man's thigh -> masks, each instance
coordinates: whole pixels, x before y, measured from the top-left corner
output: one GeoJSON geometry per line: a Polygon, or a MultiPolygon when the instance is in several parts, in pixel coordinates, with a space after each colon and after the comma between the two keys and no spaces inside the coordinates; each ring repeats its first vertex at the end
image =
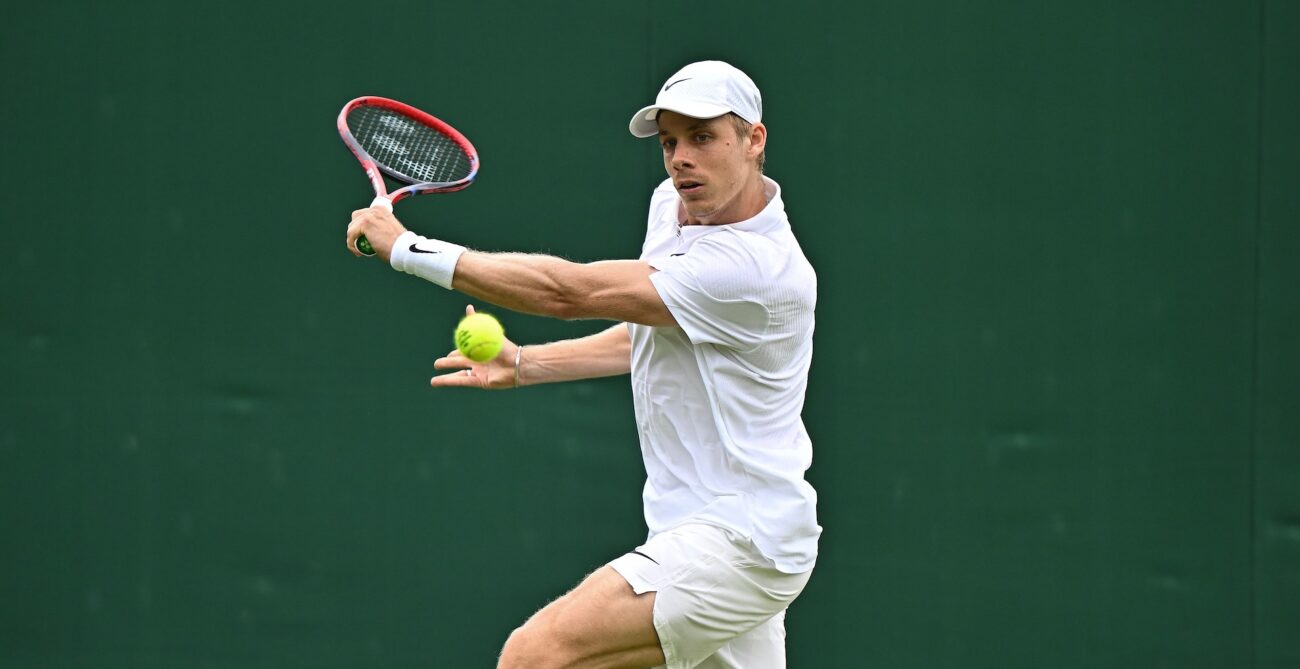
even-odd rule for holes
{"type": "Polygon", "coordinates": [[[499,668],[631,669],[645,669],[663,664],[665,660],[653,622],[654,593],[636,594],[628,583],[608,565],[590,575],[571,591],[540,610],[510,637],[502,653],[499,668]]]}

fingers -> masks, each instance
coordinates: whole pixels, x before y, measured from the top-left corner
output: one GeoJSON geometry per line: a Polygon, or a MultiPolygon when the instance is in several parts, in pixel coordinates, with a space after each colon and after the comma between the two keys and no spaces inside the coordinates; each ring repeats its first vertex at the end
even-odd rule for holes
{"type": "Polygon", "coordinates": [[[367,214],[373,214],[378,216],[385,215],[392,216],[392,211],[390,208],[378,207],[369,207],[361,209],[355,210],[351,213],[351,218],[354,220],[360,216],[367,214]]]}
{"type": "Polygon", "coordinates": [[[369,208],[354,210],[351,214],[351,219],[347,229],[346,247],[357,257],[366,257],[356,247],[357,239],[369,232],[373,235],[371,228],[377,221],[387,218],[391,224],[397,222],[390,209],[380,207],[369,207],[369,208]]]}
{"type": "Polygon", "coordinates": [[[429,384],[433,387],[466,387],[485,388],[486,379],[474,373],[473,369],[465,369],[459,371],[432,377],[429,384]]]}
{"type": "Polygon", "coordinates": [[[485,368],[468,368],[461,370],[435,376],[430,379],[430,385],[435,388],[442,387],[464,387],[482,389],[489,389],[493,388],[490,378],[490,372],[485,368]]]}
{"type": "Polygon", "coordinates": [[[361,233],[359,222],[356,217],[356,213],[354,211],[354,217],[352,221],[348,226],[346,234],[346,246],[352,252],[355,257],[360,257],[363,255],[356,247],[356,240],[360,237],[361,233]]]}
{"type": "Polygon", "coordinates": [[[437,370],[453,370],[449,373],[435,376],[430,379],[431,387],[485,387],[486,381],[486,370],[481,374],[476,374],[473,368],[473,363],[457,351],[453,350],[443,357],[436,359],[433,366],[437,370]]]}
{"type": "Polygon", "coordinates": [[[347,228],[346,239],[346,246],[353,253],[354,257],[365,257],[356,246],[357,240],[364,234],[366,225],[371,219],[371,209],[362,209],[352,211],[351,220],[347,228]]]}
{"type": "Polygon", "coordinates": [[[471,367],[473,363],[466,358],[455,349],[445,356],[435,360],[434,364],[434,368],[439,370],[456,369],[466,369],[471,367]]]}
{"type": "Polygon", "coordinates": [[[432,377],[430,383],[432,387],[465,387],[485,389],[505,388],[500,364],[493,361],[481,364],[473,362],[464,356],[457,350],[452,350],[446,355],[435,360],[433,366],[435,370],[448,372],[432,377]]]}
{"type": "Polygon", "coordinates": [[[472,304],[468,304],[466,307],[466,316],[471,315],[475,313],[475,310],[472,304]]]}
{"type": "Polygon", "coordinates": [[[368,241],[378,259],[386,263],[390,261],[393,242],[407,230],[389,209],[381,207],[372,207],[353,211],[347,234],[347,247],[355,256],[367,257],[356,248],[357,239],[364,236],[368,241]]]}

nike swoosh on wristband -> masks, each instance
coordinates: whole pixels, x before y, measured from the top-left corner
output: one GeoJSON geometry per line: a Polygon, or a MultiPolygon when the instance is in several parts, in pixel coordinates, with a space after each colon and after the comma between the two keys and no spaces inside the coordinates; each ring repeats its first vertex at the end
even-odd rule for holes
{"type": "Polygon", "coordinates": [[[421,249],[414,243],[409,246],[409,251],[414,253],[437,254],[441,253],[441,251],[435,250],[427,250],[421,249]]]}

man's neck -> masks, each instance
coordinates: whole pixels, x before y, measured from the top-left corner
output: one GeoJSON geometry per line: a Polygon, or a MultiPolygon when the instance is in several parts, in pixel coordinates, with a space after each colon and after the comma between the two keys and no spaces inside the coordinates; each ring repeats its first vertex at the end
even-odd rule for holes
{"type": "Polygon", "coordinates": [[[758,215],[767,205],[766,184],[760,172],[747,185],[731,206],[713,215],[697,218],[686,212],[683,203],[679,220],[682,225],[724,225],[746,221],[758,215]]]}

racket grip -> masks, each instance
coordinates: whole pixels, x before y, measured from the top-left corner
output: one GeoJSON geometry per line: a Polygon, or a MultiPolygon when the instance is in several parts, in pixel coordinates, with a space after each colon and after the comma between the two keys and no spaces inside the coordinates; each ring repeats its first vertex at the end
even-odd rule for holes
{"type": "MultiPolygon", "coordinates": [[[[372,246],[363,234],[357,239],[356,244],[357,250],[366,256],[374,256],[375,252],[372,246]]],[[[392,202],[386,197],[381,195],[376,197],[369,206],[372,207],[381,207],[391,212],[392,210],[392,202]]]]}

